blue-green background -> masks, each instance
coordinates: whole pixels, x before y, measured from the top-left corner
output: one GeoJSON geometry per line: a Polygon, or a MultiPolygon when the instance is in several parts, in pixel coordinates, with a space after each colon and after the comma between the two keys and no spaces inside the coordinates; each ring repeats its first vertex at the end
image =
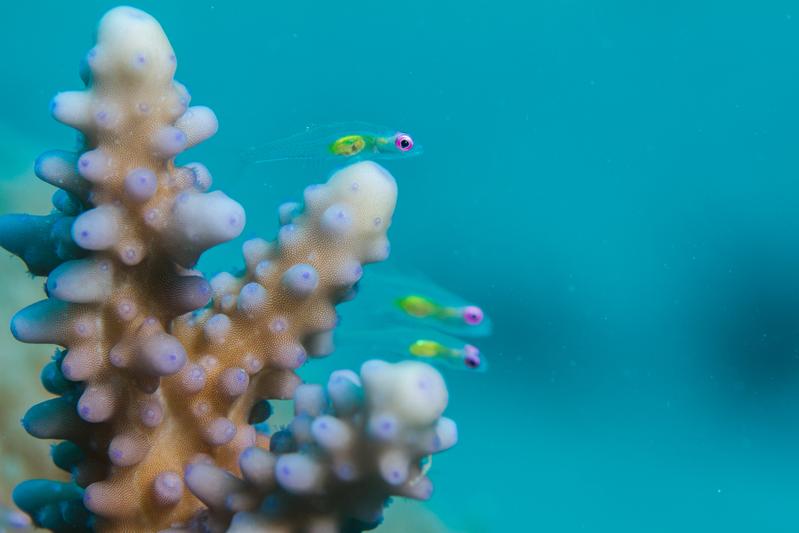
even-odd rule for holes
{"type": "MultiPolygon", "coordinates": [[[[178,78],[190,88],[195,102],[210,105],[220,118],[221,132],[190,155],[208,164],[219,185],[248,208],[248,235],[271,234],[275,227],[273,207],[319,177],[301,163],[265,165],[234,180],[232,161],[243,146],[292,133],[310,124],[362,119],[408,130],[426,146],[423,158],[388,162],[401,187],[400,202],[391,233],[394,258],[428,273],[451,289],[484,306],[496,323],[495,336],[481,344],[493,365],[487,374],[447,373],[452,399],[449,414],[459,421],[461,444],[436,462],[432,474],[438,491],[429,506],[454,530],[471,532],[546,531],[658,532],[691,531],[796,532],[799,528],[799,165],[799,3],[709,0],[310,2],[136,2],[162,21],[179,58],[178,78]]],[[[93,26],[112,2],[5,2],[0,17],[0,48],[3,52],[0,119],[45,148],[70,146],[71,134],[48,117],[46,105],[55,91],[80,87],[76,66],[91,43],[93,26]]],[[[239,264],[234,247],[210,255],[204,265],[211,270],[239,264]]]]}

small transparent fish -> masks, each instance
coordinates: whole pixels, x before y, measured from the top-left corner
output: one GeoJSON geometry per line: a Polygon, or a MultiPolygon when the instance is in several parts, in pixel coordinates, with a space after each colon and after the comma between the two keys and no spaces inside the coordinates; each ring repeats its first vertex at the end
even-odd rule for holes
{"type": "Polygon", "coordinates": [[[319,126],[310,126],[304,131],[281,139],[277,139],[247,150],[242,157],[245,166],[258,163],[296,159],[309,159],[353,161],[363,159],[377,160],[402,158],[422,154],[422,148],[409,134],[394,129],[372,124],[357,122],[350,122],[319,126]]]}
{"type": "Polygon", "coordinates": [[[430,359],[441,360],[452,366],[459,368],[463,366],[470,369],[480,369],[482,365],[480,350],[472,344],[465,344],[461,347],[454,347],[446,346],[436,341],[428,339],[418,339],[411,344],[408,348],[409,353],[416,357],[430,359]]]}
{"type": "Polygon", "coordinates": [[[334,330],[336,359],[346,364],[350,361],[355,364],[368,358],[380,358],[392,360],[419,358],[438,366],[474,372],[487,370],[487,357],[471,343],[464,342],[463,338],[488,336],[492,330],[491,322],[481,309],[467,302],[461,297],[448,291],[419,272],[400,271],[394,265],[371,265],[355,299],[338,307],[339,326],[334,330]]]}
{"type": "Polygon", "coordinates": [[[409,486],[414,486],[427,476],[432,467],[433,459],[433,455],[431,454],[421,459],[419,464],[420,470],[419,474],[409,482],[409,486]]]}
{"type": "Polygon", "coordinates": [[[469,326],[476,326],[482,323],[484,318],[484,314],[480,307],[472,305],[454,307],[441,305],[431,299],[419,295],[411,294],[398,299],[395,303],[402,311],[411,316],[418,318],[424,318],[433,317],[442,320],[458,320],[469,326]]]}
{"type": "Polygon", "coordinates": [[[389,327],[403,325],[414,328],[424,326],[458,337],[485,337],[492,333],[492,323],[488,315],[484,310],[431,280],[423,273],[398,269],[390,265],[379,264],[370,266],[362,286],[359,286],[357,299],[339,309],[346,323],[367,324],[371,327],[389,327]]]}
{"type": "Polygon", "coordinates": [[[335,332],[336,357],[340,360],[345,359],[350,355],[360,358],[379,358],[393,360],[415,358],[422,359],[431,364],[442,367],[473,372],[484,372],[488,367],[486,356],[475,346],[430,328],[378,327],[361,330],[349,328],[343,323],[335,332]]]}

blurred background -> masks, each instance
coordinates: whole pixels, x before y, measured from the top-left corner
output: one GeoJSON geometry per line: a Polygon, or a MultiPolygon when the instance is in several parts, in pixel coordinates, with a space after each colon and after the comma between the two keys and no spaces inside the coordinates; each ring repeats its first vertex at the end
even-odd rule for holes
{"type": "MultiPolygon", "coordinates": [[[[452,398],[448,414],[459,422],[461,443],[434,464],[435,497],[425,506],[436,529],[464,532],[551,531],[730,531],[793,532],[799,530],[799,308],[799,3],[788,1],[553,1],[223,2],[135,2],[160,20],[177,51],[179,80],[187,85],[196,103],[212,106],[220,120],[220,134],[183,157],[208,164],[218,186],[244,205],[249,215],[245,237],[274,235],[276,207],[331,171],[321,163],[273,162],[238,172],[233,163],[244,148],[299,131],[308,125],[361,120],[409,131],[426,149],[422,157],[385,163],[400,183],[400,199],[391,234],[393,261],[422,271],[448,289],[482,306],[495,322],[495,334],[479,344],[492,363],[488,373],[446,372],[452,398]]],[[[29,177],[18,187],[8,180],[29,174],[34,154],[48,148],[71,148],[75,135],[49,118],[46,105],[57,91],[80,87],[77,69],[99,18],[114,2],[7,2],[0,18],[0,49],[5,50],[0,113],[3,212],[46,206],[47,194],[29,177]]],[[[30,396],[44,394],[34,377],[47,353],[29,356],[2,331],[2,372],[24,375],[1,389],[2,459],[19,467],[1,471],[5,485],[17,481],[22,449],[35,439],[11,440],[30,396]]],[[[1,305],[20,307],[10,291],[30,290],[21,301],[32,301],[41,282],[26,280],[19,261],[1,257],[1,305]]],[[[200,264],[208,273],[241,265],[238,243],[215,250],[200,264]]],[[[308,367],[307,376],[360,361],[333,357],[308,367]]]]}

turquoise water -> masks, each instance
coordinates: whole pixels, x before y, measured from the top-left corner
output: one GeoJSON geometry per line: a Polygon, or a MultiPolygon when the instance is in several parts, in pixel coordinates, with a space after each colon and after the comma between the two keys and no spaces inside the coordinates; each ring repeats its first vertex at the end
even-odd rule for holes
{"type": "MultiPolygon", "coordinates": [[[[178,76],[199,103],[211,106],[220,118],[221,132],[190,155],[210,166],[218,185],[246,206],[249,236],[274,232],[274,207],[328,172],[319,165],[291,162],[259,166],[236,178],[231,162],[244,146],[296,132],[307,125],[360,119],[408,130],[425,145],[424,157],[385,163],[400,181],[400,202],[391,233],[394,260],[422,270],[457,293],[482,304],[495,321],[495,335],[480,344],[492,359],[488,374],[446,373],[452,398],[449,414],[459,421],[461,444],[436,461],[432,474],[438,491],[429,506],[452,530],[471,532],[544,531],[741,531],[786,532],[799,530],[799,169],[797,125],[799,121],[799,6],[793,2],[677,1],[495,2],[136,2],[162,22],[179,57],[178,76]]],[[[91,31],[110,1],[7,3],[0,21],[0,47],[5,51],[0,120],[48,148],[70,146],[71,134],[47,116],[47,103],[55,91],[78,87],[77,62],[91,44],[91,31]]],[[[210,253],[202,266],[211,270],[239,265],[234,245],[210,253]]],[[[332,358],[321,365],[352,364],[332,358]]]]}

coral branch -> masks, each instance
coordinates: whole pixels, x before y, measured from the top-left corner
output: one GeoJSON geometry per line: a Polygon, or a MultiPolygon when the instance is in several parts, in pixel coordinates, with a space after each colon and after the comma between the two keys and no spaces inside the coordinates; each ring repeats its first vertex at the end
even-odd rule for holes
{"type": "Polygon", "coordinates": [[[232,519],[237,532],[259,527],[344,529],[374,525],[391,493],[424,500],[431,485],[420,469],[421,458],[455,444],[455,423],[440,417],[448,398],[440,374],[420,363],[367,363],[359,376],[351,372],[335,373],[326,389],[301,383],[294,371],[309,358],[332,353],[332,331],[338,320],[334,305],[353,297],[365,264],[385,259],[389,252],[387,233],[396,201],[397,184],[387,171],[373,162],[356,163],[337,172],[324,184],[306,187],[302,203],[286,203],[277,210],[282,226],[274,243],[257,238],[243,243],[245,269],[237,276],[223,272],[209,281],[192,269],[206,249],[239,236],[246,220],[242,207],[219,191],[209,192],[210,172],[198,162],[176,168],[173,157],[217,132],[217,119],[208,107],[189,107],[189,92],[173,79],[176,58],[159,24],[146,13],[127,7],[112,9],[100,22],[97,45],[89,52],[82,73],[87,89],[57,94],[51,107],[54,118],[81,131],[85,144],[79,152],[47,151],[36,163],[36,176],[60,189],[53,197],[55,211],[48,216],[10,215],[0,218],[0,245],[21,257],[34,275],[48,275],[45,299],[22,310],[11,320],[12,333],[19,341],[63,346],[42,373],[42,384],[57,397],[31,407],[22,423],[34,437],[63,440],[52,449],[55,464],[72,475],[74,484],[35,479],[16,487],[14,500],[39,526],[61,531],[154,531],[198,526],[221,529],[232,519]],[[260,448],[267,440],[253,425],[269,416],[265,400],[291,398],[296,393],[297,416],[289,430],[272,436],[272,453],[260,448]],[[279,503],[277,511],[255,510],[272,497],[279,503]]]}
{"type": "Polygon", "coordinates": [[[394,364],[373,360],[364,364],[359,376],[352,371],[337,371],[332,374],[326,387],[302,384],[295,392],[295,417],[288,429],[271,436],[271,451],[252,446],[241,454],[239,462],[243,477],[239,478],[218,467],[201,463],[190,465],[185,473],[188,486],[210,509],[202,524],[205,530],[243,533],[261,531],[288,533],[298,531],[335,532],[371,529],[380,523],[384,506],[391,495],[423,500],[430,498],[432,485],[421,464],[425,457],[453,446],[457,440],[457,430],[453,420],[441,417],[448,401],[447,390],[439,373],[428,365],[410,361],[394,364]]]}
{"type": "MultiPolygon", "coordinates": [[[[110,478],[89,486],[86,495],[87,506],[97,514],[127,523],[142,516],[162,528],[199,509],[199,503],[181,492],[180,476],[188,463],[210,459],[222,467],[236,471],[239,453],[257,442],[250,420],[252,410],[263,399],[289,398],[300,380],[293,371],[304,363],[307,357],[330,353],[329,333],[336,324],[334,305],[349,295],[362,273],[362,264],[385,256],[387,252],[386,230],[390,222],[396,195],[396,184],[390,175],[373,163],[359,163],[338,172],[326,184],[306,189],[305,208],[282,227],[277,243],[251,239],[243,247],[247,271],[239,278],[223,272],[210,281],[214,299],[207,309],[177,318],[168,335],[152,323],[153,332],[139,331],[135,346],[116,346],[110,355],[112,363],[125,369],[137,365],[149,374],[162,376],[159,388],[120,417],[131,422],[117,430],[109,446],[110,461],[115,465],[110,478]],[[136,493],[148,496],[142,502],[130,499],[130,486],[138,486],[136,493]],[[331,230],[328,220],[331,216],[345,220],[331,230]]],[[[102,401],[91,409],[105,415],[102,401]]],[[[95,394],[103,401],[102,389],[95,394]]]]}
{"type": "MultiPolygon", "coordinates": [[[[48,151],[35,164],[37,177],[62,189],[54,197],[55,212],[47,217],[11,216],[0,218],[0,244],[23,258],[33,274],[51,274],[45,287],[49,298],[20,311],[12,321],[13,336],[24,342],[57,344],[66,348],[45,375],[46,386],[61,397],[33,407],[25,417],[24,426],[34,437],[68,439],[80,451],[59,464],[72,473],[78,485],[90,486],[85,496],[86,506],[104,519],[99,526],[112,528],[115,518],[148,504],[151,488],[124,484],[134,468],[151,450],[156,424],[172,417],[163,408],[159,387],[162,377],[178,373],[188,359],[182,344],[168,332],[174,317],[207,304],[212,294],[207,281],[187,271],[205,249],[238,236],[245,223],[243,208],[220,192],[206,193],[211,177],[199,163],[176,168],[172,157],[216,132],[216,118],[208,107],[188,108],[189,96],[184,87],[172,79],[176,65],[174,52],[156,20],[132,7],[111,10],[100,23],[97,45],[89,52],[82,73],[87,90],[61,93],[54,98],[50,109],[57,120],[79,129],[86,143],[79,152],[48,151]],[[117,487],[116,496],[108,488],[117,487]]],[[[30,498],[31,486],[21,486],[14,495],[37,517],[46,519],[48,504],[35,513],[31,505],[45,500],[30,498]]],[[[146,530],[170,512],[143,513],[138,528],[146,530]]],[[[186,504],[176,512],[191,513],[196,505],[186,504]]]]}

